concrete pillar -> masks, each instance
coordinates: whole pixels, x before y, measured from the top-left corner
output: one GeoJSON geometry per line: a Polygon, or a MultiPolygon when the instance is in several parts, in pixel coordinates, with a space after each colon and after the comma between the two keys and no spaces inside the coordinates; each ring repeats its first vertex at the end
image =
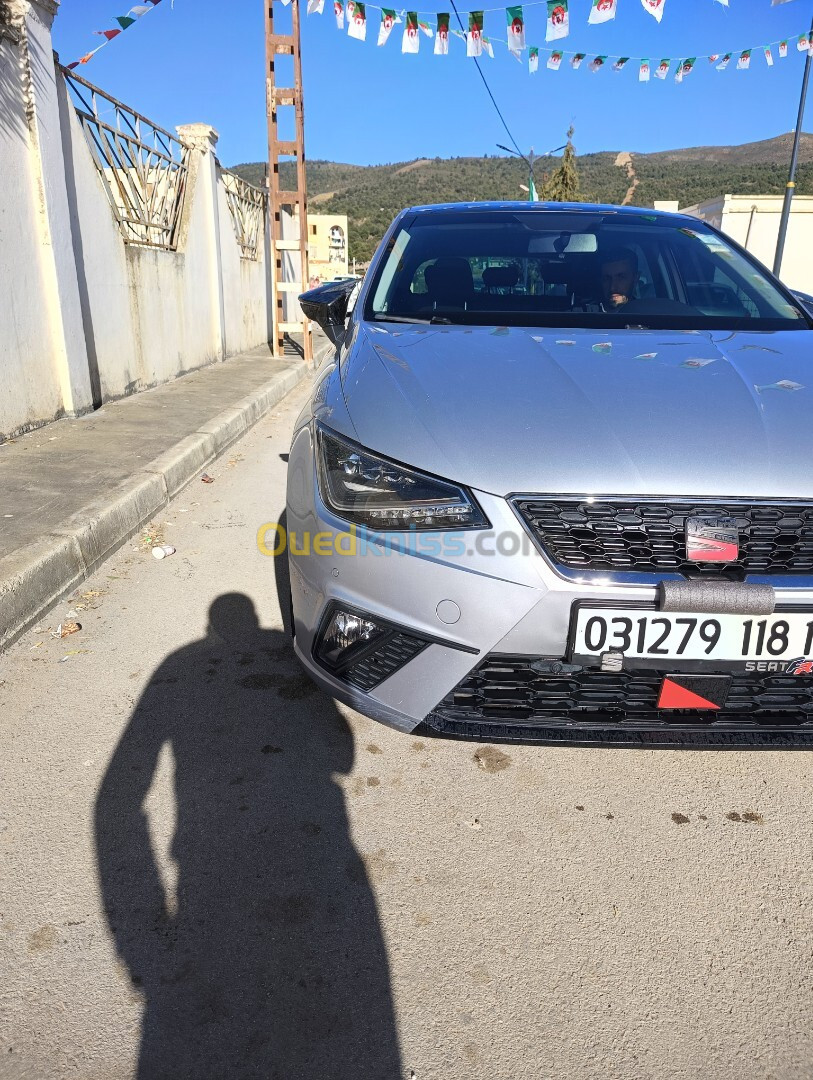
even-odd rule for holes
{"type": "Polygon", "coordinates": [[[0,26],[19,51],[19,56],[27,131],[29,166],[24,182],[31,183],[42,295],[41,317],[48,323],[52,369],[61,394],[63,413],[74,416],[89,410],[93,406],[78,283],[72,244],[71,227],[60,126],[57,80],[51,37],[51,28],[58,9],[58,0],[0,0],[0,26]]]}
{"type": "Polygon", "coordinates": [[[227,355],[226,326],[220,224],[215,150],[219,136],[213,127],[204,123],[194,123],[175,127],[182,145],[198,155],[195,184],[196,188],[195,198],[202,198],[209,211],[207,215],[207,237],[211,309],[212,315],[212,334],[214,353],[224,360],[227,355]]]}

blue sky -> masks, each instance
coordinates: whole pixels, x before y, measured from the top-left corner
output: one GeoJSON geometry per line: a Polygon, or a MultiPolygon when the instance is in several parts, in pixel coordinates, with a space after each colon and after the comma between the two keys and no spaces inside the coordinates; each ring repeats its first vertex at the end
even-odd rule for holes
{"type": "MultiPolygon", "coordinates": [[[[666,0],[661,25],[635,0],[619,0],[615,22],[588,26],[589,0],[570,0],[570,36],[558,44],[569,51],[673,58],[754,47],[750,70],[718,72],[703,59],[680,86],[670,79],[640,85],[632,61],[624,72],[576,70],[547,71],[543,52],[538,73],[532,76],[498,44],[494,60],[480,60],[520,147],[541,152],[559,145],[570,122],[575,124],[578,153],[606,150],[650,151],[696,145],[730,144],[771,137],[794,127],[804,59],[791,39],[788,58],[768,69],[760,47],[765,43],[801,33],[810,25],[811,2],[795,0],[772,8],[769,0],[731,0],[728,9],[713,0],[666,0]]],[[[307,156],[369,165],[417,158],[494,154],[507,137],[461,41],[452,38],[448,57],[432,56],[432,41],[422,37],[419,56],[400,54],[401,27],[395,28],[386,47],[375,46],[379,11],[368,8],[368,40],[362,44],[337,31],[330,0],[326,0],[325,14],[303,18],[303,37],[307,156]]],[[[266,157],[263,0],[174,0],[167,0],[102,50],[80,73],[166,128],[197,120],[213,124],[220,131],[219,156],[226,166],[266,157]]],[[[115,26],[114,17],[125,13],[132,0],[63,0],[54,28],[54,44],[66,64],[101,42],[92,32],[115,26]]],[[[545,47],[545,6],[525,6],[528,43],[545,47]]],[[[485,35],[506,38],[503,8],[485,14],[485,35]]],[[[277,2],[280,25],[291,12],[277,2]]],[[[435,11],[450,6],[441,1],[424,10],[435,11]]]]}

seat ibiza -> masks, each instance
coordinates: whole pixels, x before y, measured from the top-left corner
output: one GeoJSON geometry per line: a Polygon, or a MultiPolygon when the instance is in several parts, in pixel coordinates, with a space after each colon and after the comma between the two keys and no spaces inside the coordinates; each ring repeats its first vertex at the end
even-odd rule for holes
{"type": "Polygon", "coordinates": [[[307,672],[329,695],[397,729],[501,740],[674,744],[702,735],[704,742],[794,741],[813,731],[813,322],[800,301],[750,255],[713,228],[691,217],[631,208],[574,204],[484,203],[418,207],[402,211],[386,234],[362,283],[331,283],[301,295],[302,310],[324,327],[334,345],[294,431],[289,460],[287,526],[295,649],[307,672]]]}

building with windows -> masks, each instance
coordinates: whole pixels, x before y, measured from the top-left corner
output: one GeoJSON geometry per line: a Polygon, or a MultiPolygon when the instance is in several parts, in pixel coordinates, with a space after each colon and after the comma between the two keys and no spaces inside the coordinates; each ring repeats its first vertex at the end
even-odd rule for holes
{"type": "Polygon", "coordinates": [[[318,278],[323,282],[348,273],[348,224],[347,217],[343,215],[321,215],[308,213],[308,256],[310,279],[318,278]]]}

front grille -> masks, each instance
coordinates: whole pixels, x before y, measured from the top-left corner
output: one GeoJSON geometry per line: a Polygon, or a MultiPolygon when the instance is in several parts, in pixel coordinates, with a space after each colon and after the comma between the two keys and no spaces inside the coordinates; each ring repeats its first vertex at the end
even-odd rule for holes
{"type": "Polygon", "coordinates": [[[725,707],[716,711],[658,710],[657,705],[663,674],[647,670],[612,673],[590,668],[557,674],[542,670],[553,662],[536,657],[492,654],[467,676],[427,717],[426,724],[450,731],[457,725],[484,725],[500,723],[516,728],[552,725],[594,725],[613,728],[660,728],[689,727],[749,729],[764,727],[813,728],[813,677],[766,674],[734,674],[725,707]]]}
{"type": "Polygon", "coordinates": [[[428,641],[400,632],[395,632],[388,635],[372,653],[368,653],[360,660],[352,664],[340,674],[340,678],[363,691],[368,692],[411,660],[426,647],[428,641]]]}
{"type": "Polygon", "coordinates": [[[553,563],[576,570],[610,572],[675,573],[693,577],[741,578],[746,575],[813,574],[813,503],[676,501],[615,498],[592,502],[576,497],[555,498],[518,498],[514,504],[531,533],[553,563]],[[686,518],[701,516],[733,517],[740,535],[740,552],[737,561],[722,563],[694,563],[686,559],[685,536],[686,518]]]}

